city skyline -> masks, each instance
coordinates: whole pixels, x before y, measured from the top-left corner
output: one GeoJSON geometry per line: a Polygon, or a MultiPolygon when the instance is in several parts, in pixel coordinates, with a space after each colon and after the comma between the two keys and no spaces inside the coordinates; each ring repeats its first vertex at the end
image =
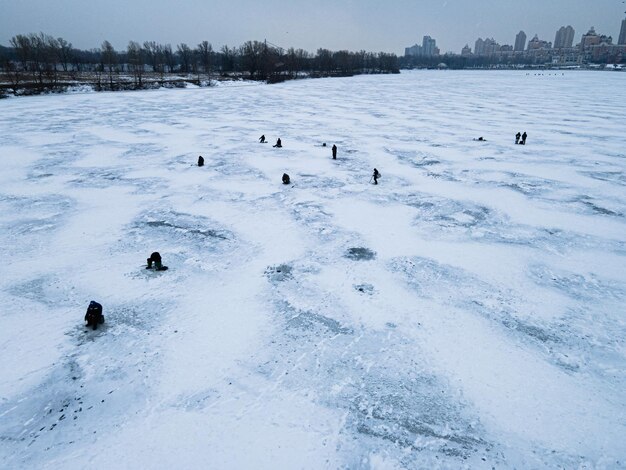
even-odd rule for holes
{"type": "Polygon", "coordinates": [[[420,44],[423,36],[435,38],[441,53],[458,53],[465,44],[471,44],[479,37],[494,38],[498,43],[514,45],[516,33],[523,29],[530,39],[536,35],[552,42],[559,26],[571,25],[578,34],[594,26],[598,32],[612,36],[617,42],[625,6],[622,0],[599,0],[592,3],[581,0],[527,1],[522,10],[514,0],[487,0],[476,2],[449,0],[416,2],[400,0],[384,4],[371,0],[335,2],[330,0],[321,0],[313,4],[299,0],[288,2],[269,0],[261,4],[247,0],[213,4],[192,0],[178,2],[175,9],[163,0],[136,0],[132,2],[93,0],[87,9],[79,0],[25,0],[19,1],[0,0],[3,14],[0,18],[0,44],[7,46],[14,35],[41,32],[66,39],[79,49],[98,48],[104,40],[109,40],[116,49],[125,49],[130,39],[141,42],[152,40],[170,44],[187,43],[193,46],[205,39],[218,48],[223,45],[235,46],[252,39],[265,39],[281,46],[301,48],[313,52],[318,48],[383,51],[402,55],[406,45],[420,44]]]}

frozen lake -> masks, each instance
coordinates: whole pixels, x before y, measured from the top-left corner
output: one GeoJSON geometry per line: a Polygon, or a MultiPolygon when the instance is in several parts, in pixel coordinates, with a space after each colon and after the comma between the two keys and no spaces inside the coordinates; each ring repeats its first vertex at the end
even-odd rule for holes
{"type": "Polygon", "coordinates": [[[5,468],[579,468],[624,468],[626,459],[626,74],[597,72],[426,72],[297,81],[271,86],[249,84],[197,89],[45,96],[0,100],[0,244],[3,253],[0,289],[0,460],[5,468]],[[90,299],[103,303],[106,323],[96,331],[85,329],[82,319],[90,299]],[[154,251],[160,251],[168,272],[145,271],[145,260],[154,251]],[[516,132],[528,132],[527,146],[514,145],[516,132]],[[369,183],[374,166],[383,174],[377,186],[369,183]],[[281,185],[282,173],[290,174],[292,185],[281,185]],[[331,160],[331,145],[338,146],[338,160],[331,160]],[[200,154],[207,161],[202,169],[194,164],[200,154]],[[271,147],[280,136],[284,148],[271,147]],[[257,143],[263,133],[270,144],[257,143]]]}

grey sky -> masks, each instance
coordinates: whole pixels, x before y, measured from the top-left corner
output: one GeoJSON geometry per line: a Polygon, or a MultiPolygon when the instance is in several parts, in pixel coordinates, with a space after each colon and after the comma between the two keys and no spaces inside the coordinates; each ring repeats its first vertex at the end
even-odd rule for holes
{"type": "Polygon", "coordinates": [[[223,45],[237,46],[248,40],[267,40],[279,46],[302,48],[314,53],[317,48],[382,51],[404,54],[404,47],[420,43],[424,34],[434,37],[442,52],[458,52],[468,42],[472,48],[477,37],[493,37],[502,44],[513,44],[518,30],[524,30],[530,39],[536,33],[542,39],[552,41],[559,26],[572,25],[576,31],[575,42],[593,25],[599,33],[610,35],[617,41],[621,21],[625,16],[626,0],[336,0],[218,0],[0,0],[0,44],[7,46],[13,35],[40,31],[72,42],[75,47],[86,49],[98,47],[106,38],[118,49],[124,49],[130,39],[140,42],[150,40],[173,45],[184,42],[193,46],[206,39],[217,49],[223,45]]]}

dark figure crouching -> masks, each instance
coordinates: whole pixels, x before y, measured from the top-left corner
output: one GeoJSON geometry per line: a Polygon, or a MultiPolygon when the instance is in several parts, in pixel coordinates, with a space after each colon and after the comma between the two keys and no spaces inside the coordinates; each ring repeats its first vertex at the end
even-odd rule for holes
{"type": "Polygon", "coordinates": [[[290,178],[288,174],[284,173],[282,177],[282,183],[286,185],[289,184],[290,184],[290,178]]]}
{"type": "Polygon", "coordinates": [[[272,147],[281,148],[282,148],[282,143],[280,138],[278,138],[276,144],[272,147]]]}
{"type": "Polygon", "coordinates": [[[265,143],[266,142],[265,137],[263,134],[259,139],[260,144],[261,143],[265,143]]]}
{"type": "Polygon", "coordinates": [[[378,182],[377,181],[380,176],[380,174],[376,168],[374,168],[373,177],[374,184],[376,184],[377,186],[378,182]]]}
{"type": "Polygon", "coordinates": [[[85,317],[86,325],[87,327],[91,326],[96,331],[98,324],[103,324],[104,322],[103,310],[102,305],[94,301],[91,301],[87,309],[85,317]]]}
{"type": "Polygon", "coordinates": [[[197,165],[200,167],[204,166],[204,158],[201,156],[198,157],[198,161],[197,165]]]}
{"type": "Polygon", "coordinates": [[[337,155],[337,147],[338,146],[334,145],[332,147],[332,158],[335,159],[336,159],[337,155]]]}
{"type": "Polygon", "coordinates": [[[157,252],[153,252],[149,258],[147,258],[147,265],[146,269],[152,269],[153,267],[153,262],[154,264],[154,269],[158,271],[168,269],[167,266],[163,266],[162,263],[161,255],[157,252]]]}

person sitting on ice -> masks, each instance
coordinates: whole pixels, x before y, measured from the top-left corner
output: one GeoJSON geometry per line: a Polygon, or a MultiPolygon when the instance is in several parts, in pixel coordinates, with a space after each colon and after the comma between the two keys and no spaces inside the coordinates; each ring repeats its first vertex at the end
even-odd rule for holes
{"type": "Polygon", "coordinates": [[[374,168],[373,177],[374,184],[378,184],[377,180],[380,176],[380,174],[376,168],[374,168]]]}
{"type": "Polygon", "coordinates": [[[482,142],[487,140],[485,139],[483,139],[485,138],[481,136],[481,137],[473,139],[474,141],[478,141],[482,142]]]}
{"type": "Polygon", "coordinates": [[[521,134],[519,131],[515,136],[515,144],[519,144],[520,138],[521,138],[521,134]]]}
{"type": "Polygon", "coordinates": [[[259,138],[259,142],[262,143],[266,143],[266,140],[264,135],[263,135],[259,138]]]}
{"type": "Polygon", "coordinates": [[[290,184],[290,178],[288,174],[284,173],[282,177],[282,183],[286,185],[290,184]]]}
{"type": "Polygon", "coordinates": [[[281,148],[282,148],[282,143],[280,138],[278,138],[276,144],[272,147],[281,148]]]}
{"type": "Polygon", "coordinates": [[[91,301],[87,309],[85,316],[86,325],[87,327],[91,326],[96,331],[98,324],[104,323],[104,317],[102,312],[103,310],[102,305],[95,301],[91,301]]]}
{"type": "Polygon", "coordinates": [[[521,137],[521,144],[524,145],[525,145],[527,137],[527,133],[525,132],[524,132],[521,137]]]}
{"type": "Polygon", "coordinates": [[[147,258],[147,265],[146,269],[152,269],[154,263],[154,269],[158,271],[161,270],[166,270],[167,268],[168,267],[162,265],[162,261],[161,256],[158,252],[153,252],[149,258],[147,258]]]}
{"type": "Polygon", "coordinates": [[[197,165],[200,167],[204,166],[204,158],[201,156],[198,157],[198,161],[197,165]]]}

